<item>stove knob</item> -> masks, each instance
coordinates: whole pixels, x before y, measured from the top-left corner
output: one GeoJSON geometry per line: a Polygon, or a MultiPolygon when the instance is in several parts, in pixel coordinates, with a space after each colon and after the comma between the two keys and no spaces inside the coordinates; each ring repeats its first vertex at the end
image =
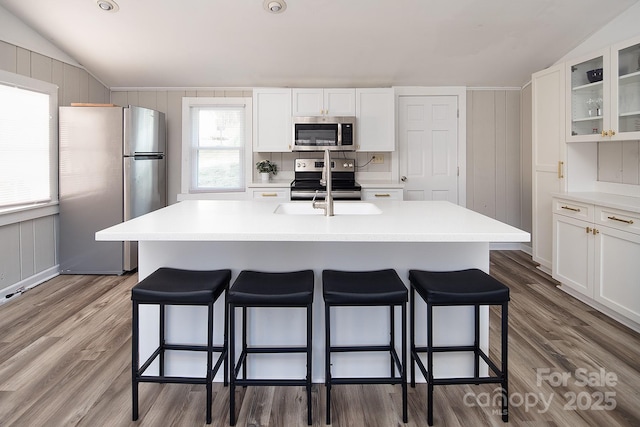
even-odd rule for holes
{"type": "Polygon", "coordinates": [[[343,166],[345,168],[346,168],[350,165],[348,163],[344,163],[343,166]]]}

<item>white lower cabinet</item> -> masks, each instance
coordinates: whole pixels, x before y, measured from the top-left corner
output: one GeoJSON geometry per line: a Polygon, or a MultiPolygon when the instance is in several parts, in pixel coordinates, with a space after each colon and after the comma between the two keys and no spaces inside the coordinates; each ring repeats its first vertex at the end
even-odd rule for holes
{"type": "Polygon", "coordinates": [[[553,218],[553,278],[574,290],[640,325],[640,214],[631,212],[555,198],[553,218]]]}
{"type": "Polygon", "coordinates": [[[403,200],[403,189],[391,188],[372,188],[364,189],[364,187],[361,191],[361,199],[369,201],[376,200],[403,200]]]}
{"type": "Polygon", "coordinates": [[[266,200],[289,201],[290,197],[290,187],[256,187],[248,189],[251,194],[251,198],[255,200],[266,200]]]}

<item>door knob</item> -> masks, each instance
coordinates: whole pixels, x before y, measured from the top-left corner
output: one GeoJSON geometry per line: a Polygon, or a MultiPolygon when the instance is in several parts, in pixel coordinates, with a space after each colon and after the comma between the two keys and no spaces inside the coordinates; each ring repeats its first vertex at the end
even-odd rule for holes
{"type": "Polygon", "coordinates": [[[401,179],[402,182],[406,182],[407,181],[407,177],[406,176],[402,176],[401,179]]]}

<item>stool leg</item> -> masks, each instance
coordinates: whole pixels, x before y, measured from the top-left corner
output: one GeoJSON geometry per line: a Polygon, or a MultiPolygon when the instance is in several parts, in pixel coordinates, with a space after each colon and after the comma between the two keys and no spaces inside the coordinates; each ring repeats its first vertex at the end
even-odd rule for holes
{"type": "Polygon", "coordinates": [[[159,345],[160,349],[159,358],[159,376],[162,377],[164,376],[165,346],[165,304],[159,304],[159,317],[160,321],[159,330],[159,345]]]}
{"type": "MultiPolygon", "coordinates": [[[[241,356],[247,354],[247,307],[242,307],[242,351],[241,356]]],[[[242,363],[243,379],[247,379],[247,363],[246,358],[243,364],[242,363]]]]}
{"type": "Polygon", "coordinates": [[[415,388],[415,351],[415,289],[412,283],[410,285],[410,361],[410,365],[411,387],[415,388]]]}
{"type": "Polygon", "coordinates": [[[236,371],[235,367],[236,363],[235,354],[235,305],[229,304],[229,345],[230,372],[229,389],[229,422],[230,426],[235,426],[235,387],[236,371]]]}
{"type": "Polygon", "coordinates": [[[393,349],[395,345],[395,319],[394,306],[390,304],[389,308],[390,322],[390,342],[389,346],[390,350],[390,377],[394,377],[395,371],[395,363],[391,349],[393,349]]]}
{"type": "Polygon", "coordinates": [[[427,302],[427,358],[427,392],[428,396],[427,407],[427,419],[429,427],[433,425],[433,393],[434,389],[433,378],[433,308],[431,304],[427,302]]]}
{"type": "Polygon", "coordinates": [[[501,309],[502,323],[501,327],[502,331],[502,341],[501,339],[502,352],[501,358],[502,364],[502,387],[503,391],[502,400],[502,418],[503,422],[508,422],[508,397],[509,399],[508,390],[508,318],[508,302],[504,302],[501,309]]]}
{"type": "MultiPolygon", "coordinates": [[[[480,342],[480,307],[477,303],[474,307],[474,377],[479,379],[480,373],[480,348],[479,350],[480,342]]],[[[480,385],[477,382],[476,385],[480,385]]]]}
{"type": "Polygon", "coordinates": [[[138,419],[138,378],[139,356],[139,332],[138,315],[139,309],[137,301],[133,301],[132,306],[132,341],[131,345],[132,349],[132,420],[135,421],[138,419]]]}
{"type": "Polygon", "coordinates": [[[330,305],[325,303],[325,377],[326,399],[326,424],[331,424],[331,350],[330,346],[331,342],[330,335],[330,305]]]}
{"type": "Polygon", "coordinates": [[[408,422],[407,398],[407,372],[406,368],[407,358],[407,336],[406,332],[407,320],[407,305],[405,301],[402,305],[402,348],[401,352],[402,356],[400,370],[401,368],[402,388],[403,412],[403,422],[406,423],[408,422]]]}
{"type": "Polygon", "coordinates": [[[307,363],[306,372],[306,381],[307,403],[307,419],[308,425],[312,425],[312,404],[311,400],[312,378],[312,304],[307,304],[307,345],[306,354],[307,358],[306,363],[307,363]]]}
{"type": "Polygon", "coordinates": [[[225,291],[224,314],[224,323],[223,340],[224,364],[224,375],[223,382],[225,387],[229,386],[228,385],[229,371],[229,343],[228,330],[229,324],[228,322],[229,316],[227,300],[228,290],[228,285],[225,291]]]}
{"type": "Polygon", "coordinates": [[[213,379],[212,374],[213,342],[213,302],[208,303],[208,322],[207,345],[207,353],[206,394],[206,423],[211,425],[212,413],[212,383],[213,379]]]}

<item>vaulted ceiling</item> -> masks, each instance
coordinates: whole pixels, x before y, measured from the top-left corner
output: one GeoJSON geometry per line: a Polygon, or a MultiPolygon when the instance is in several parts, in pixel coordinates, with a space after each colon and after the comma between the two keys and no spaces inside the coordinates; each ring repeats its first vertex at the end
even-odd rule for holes
{"type": "Polygon", "coordinates": [[[442,86],[521,86],[529,80],[531,74],[552,64],[592,34],[639,0],[287,0],[287,9],[281,14],[270,14],[263,7],[263,0],[115,0],[119,6],[118,12],[103,12],[94,0],[0,0],[2,6],[74,58],[109,87],[324,86],[348,87],[407,85],[442,86]]]}

